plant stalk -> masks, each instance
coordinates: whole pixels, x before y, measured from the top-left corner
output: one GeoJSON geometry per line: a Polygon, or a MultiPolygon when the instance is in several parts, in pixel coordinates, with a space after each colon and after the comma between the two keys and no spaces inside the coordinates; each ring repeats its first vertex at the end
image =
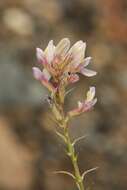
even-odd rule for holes
{"type": "Polygon", "coordinates": [[[66,140],[66,144],[68,152],[67,153],[68,156],[70,157],[74,170],[75,181],[77,186],[79,190],[84,190],[84,186],[83,181],[79,168],[77,160],[77,155],[75,151],[74,145],[72,144],[71,139],[69,135],[68,127],[66,125],[64,128],[64,134],[63,134],[66,140]]]}
{"type": "Polygon", "coordinates": [[[70,134],[69,136],[68,123],[69,119],[66,117],[65,116],[63,105],[64,99],[62,103],[61,100],[59,96],[60,92],[55,98],[55,103],[56,101],[58,106],[56,108],[58,109],[57,113],[55,110],[55,113],[56,119],[59,118],[61,119],[61,123],[59,120],[58,123],[59,127],[60,125],[60,129],[62,126],[63,131],[61,135],[64,137],[65,138],[63,138],[67,148],[67,154],[70,158],[74,169],[74,179],[77,186],[79,190],[84,190],[84,188],[83,179],[79,169],[77,158],[77,156],[74,145],[71,141],[70,134]],[[59,116],[61,117],[58,117],[59,116]]]}

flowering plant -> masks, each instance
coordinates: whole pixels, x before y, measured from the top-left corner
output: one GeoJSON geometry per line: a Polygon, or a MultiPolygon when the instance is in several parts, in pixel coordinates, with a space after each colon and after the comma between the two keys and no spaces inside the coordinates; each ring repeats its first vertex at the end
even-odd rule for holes
{"type": "Polygon", "coordinates": [[[89,169],[91,170],[85,171],[82,175],[78,167],[77,156],[74,146],[76,142],[83,137],[77,139],[72,142],[68,131],[68,124],[71,118],[79,115],[90,110],[94,106],[97,101],[97,98],[95,98],[95,87],[90,87],[83,102],[79,101],[77,107],[65,113],[64,108],[65,97],[67,94],[66,89],[69,84],[77,82],[79,79],[79,74],[89,77],[96,75],[95,71],[87,69],[87,65],[90,63],[91,57],[85,57],[86,42],[80,41],[76,42],[70,49],[70,41],[68,38],[64,38],[55,46],[52,39],[45,50],[45,51],[39,48],[36,49],[36,53],[38,61],[43,67],[42,71],[37,67],[33,67],[33,72],[35,79],[39,80],[49,91],[50,95],[47,100],[54,115],[56,121],[60,129],[60,132],[56,132],[58,136],[60,136],[65,143],[67,147],[67,154],[70,158],[74,168],[74,174],[66,171],[60,171],[56,173],[60,173],[67,174],[74,179],[77,186],[79,190],[84,190],[84,186],[83,181],[86,173],[97,168],[89,169]]]}

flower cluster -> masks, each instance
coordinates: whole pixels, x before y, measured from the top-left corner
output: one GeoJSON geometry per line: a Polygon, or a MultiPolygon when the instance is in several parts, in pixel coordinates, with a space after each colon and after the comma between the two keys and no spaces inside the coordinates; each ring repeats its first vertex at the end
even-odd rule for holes
{"type": "MultiPolygon", "coordinates": [[[[38,67],[33,67],[33,71],[34,77],[42,83],[51,93],[53,98],[55,97],[56,100],[55,103],[56,104],[64,103],[64,99],[66,91],[65,91],[67,86],[71,83],[76,83],[79,79],[79,73],[88,77],[90,77],[96,75],[96,72],[92,70],[86,68],[90,62],[92,57],[88,57],[84,58],[85,56],[86,43],[82,41],[80,41],[76,42],[70,49],[70,40],[67,38],[63,38],[56,46],[53,44],[53,40],[51,40],[48,44],[47,48],[43,51],[42,49],[38,48],[36,49],[36,53],[38,61],[43,67],[43,68],[42,72],[38,67]]],[[[86,100],[83,102],[78,102],[78,108],[75,109],[67,113],[71,116],[79,115],[79,114],[84,112],[90,109],[96,103],[97,99],[95,97],[94,99],[95,93],[95,87],[90,87],[90,89],[87,94],[86,100]]]]}

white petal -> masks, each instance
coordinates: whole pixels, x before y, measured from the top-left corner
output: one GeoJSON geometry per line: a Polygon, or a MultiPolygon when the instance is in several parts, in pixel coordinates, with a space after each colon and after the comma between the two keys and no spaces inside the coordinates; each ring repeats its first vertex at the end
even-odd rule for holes
{"type": "Polygon", "coordinates": [[[97,100],[97,98],[95,98],[92,102],[92,106],[94,106],[96,104],[97,100]]]}
{"type": "Polygon", "coordinates": [[[86,76],[91,77],[96,75],[98,73],[95,71],[84,68],[82,69],[81,69],[80,73],[86,76]]]}
{"type": "Polygon", "coordinates": [[[82,108],[83,104],[82,102],[78,101],[78,108],[82,108]]]}
{"type": "Polygon", "coordinates": [[[48,45],[44,52],[48,63],[51,64],[52,60],[53,61],[55,53],[55,46],[53,44],[53,40],[49,41],[48,45]]]}
{"type": "Polygon", "coordinates": [[[42,72],[43,76],[49,81],[51,77],[50,73],[47,71],[48,70],[44,68],[42,72]]]}
{"type": "Polygon", "coordinates": [[[95,87],[93,86],[90,87],[90,92],[95,95],[95,87]]]}
{"type": "Polygon", "coordinates": [[[37,58],[40,63],[43,63],[44,59],[45,55],[44,57],[44,53],[42,49],[38,48],[36,48],[36,54],[37,58]]]}
{"type": "Polygon", "coordinates": [[[90,110],[96,103],[97,102],[97,98],[96,98],[93,100],[88,102],[88,101],[85,102],[83,111],[86,112],[90,110]]]}
{"type": "Polygon", "coordinates": [[[56,55],[58,55],[65,56],[70,47],[70,40],[67,38],[65,38],[61,40],[56,47],[56,52],[55,50],[56,55]]]}
{"type": "Polygon", "coordinates": [[[92,58],[91,57],[87,57],[83,60],[85,61],[82,63],[85,68],[88,64],[89,65],[90,62],[92,58]]]}
{"type": "Polygon", "coordinates": [[[90,89],[87,93],[87,96],[86,101],[88,101],[88,102],[93,100],[93,99],[95,96],[95,87],[90,87],[90,89]]]}
{"type": "Polygon", "coordinates": [[[83,41],[79,41],[73,45],[69,52],[71,54],[72,58],[72,62],[71,62],[74,67],[76,67],[82,62],[85,55],[86,43],[82,42],[83,41]]]}
{"type": "Polygon", "coordinates": [[[41,70],[39,68],[35,67],[33,67],[32,70],[33,70],[33,74],[35,78],[35,79],[40,80],[41,80],[43,75],[42,74],[41,70]]]}

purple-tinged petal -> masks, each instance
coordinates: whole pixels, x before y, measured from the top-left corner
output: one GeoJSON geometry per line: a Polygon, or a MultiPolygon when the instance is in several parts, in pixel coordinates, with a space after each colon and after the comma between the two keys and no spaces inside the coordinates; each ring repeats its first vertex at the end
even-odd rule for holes
{"type": "Polygon", "coordinates": [[[49,81],[51,77],[50,73],[47,71],[48,70],[44,68],[42,72],[43,76],[49,81]]]}
{"type": "Polygon", "coordinates": [[[61,40],[56,47],[56,52],[55,50],[56,55],[63,56],[65,56],[68,51],[70,47],[70,40],[67,38],[65,38],[61,40]]]}
{"type": "Polygon", "coordinates": [[[97,100],[98,99],[93,97],[95,97],[95,87],[90,87],[89,91],[87,93],[87,97],[85,101],[83,102],[78,101],[78,107],[68,112],[68,114],[70,117],[77,116],[92,109],[92,107],[96,104],[97,100]]]}
{"type": "Polygon", "coordinates": [[[36,55],[39,62],[39,63],[43,64],[43,63],[45,60],[45,56],[43,50],[39,48],[36,48],[36,55]]]}
{"type": "Polygon", "coordinates": [[[90,61],[91,61],[92,57],[86,57],[84,60],[83,64],[82,62],[83,67],[87,67],[85,66],[89,65],[90,61]]]}
{"type": "Polygon", "coordinates": [[[89,77],[90,77],[94,76],[98,73],[95,71],[84,68],[82,68],[80,72],[82,74],[89,77]]]}
{"type": "Polygon", "coordinates": [[[41,70],[39,68],[35,67],[33,67],[32,70],[33,70],[33,74],[35,78],[35,79],[40,80],[41,80],[43,75],[42,74],[41,70]]]}
{"type": "Polygon", "coordinates": [[[87,112],[87,111],[91,110],[96,103],[97,102],[97,98],[93,99],[94,100],[87,102],[87,100],[84,104],[83,108],[83,112],[87,112]]]}
{"type": "Polygon", "coordinates": [[[95,99],[89,102],[80,102],[79,100],[78,105],[78,107],[68,112],[68,116],[72,117],[77,116],[85,112],[87,112],[91,110],[96,103],[97,102],[97,98],[95,98],[95,99]]]}
{"type": "Polygon", "coordinates": [[[85,58],[82,62],[81,62],[77,68],[77,71],[81,71],[82,70],[87,66],[88,66],[92,58],[90,57],[85,58]]]}
{"type": "Polygon", "coordinates": [[[56,88],[47,80],[45,76],[41,71],[39,68],[35,67],[31,68],[33,69],[33,74],[35,78],[36,79],[40,81],[49,91],[54,92],[56,91],[56,88]]]}
{"type": "Polygon", "coordinates": [[[96,98],[92,101],[91,105],[92,104],[93,107],[97,102],[97,98],[96,98]]]}

